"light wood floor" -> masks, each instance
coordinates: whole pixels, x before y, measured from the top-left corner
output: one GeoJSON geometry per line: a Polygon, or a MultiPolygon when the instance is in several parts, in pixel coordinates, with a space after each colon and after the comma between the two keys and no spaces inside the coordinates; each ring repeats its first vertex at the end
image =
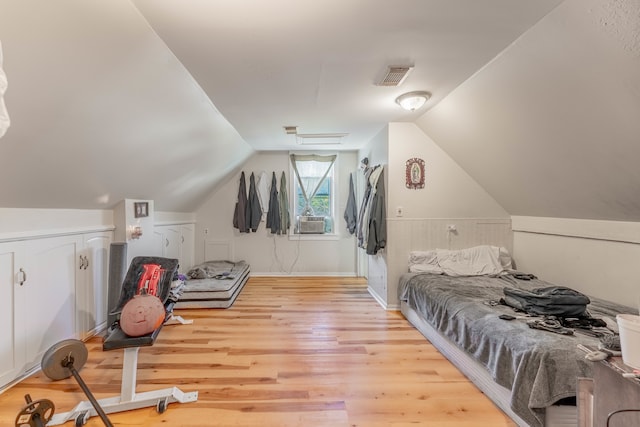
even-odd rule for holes
{"type": "MultiPolygon", "coordinates": [[[[368,293],[364,280],[352,278],[274,278],[252,277],[230,309],[180,310],[174,313],[195,322],[190,325],[169,325],[164,327],[154,345],[139,350],[137,392],[177,386],[185,392],[199,391],[198,401],[184,404],[172,403],[163,415],[150,408],[108,415],[113,424],[119,426],[353,426],[366,427],[389,426],[516,426],[499,409],[431,346],[399,313],[384,311],[368,293]]],[[[39,372],[0,395],[0,426],[13,426],[18,412],[25,404],[24,395],[28,392],[34,400],[48,397],[56,406],[56,413],[69,411],[80,401],[87,399],[73,378],[53,382],[39,372]]],[[[120,395],[122,350],[102,352],[101,338],[96,337],[87,342],[90,357],[80,373],[97,399],[120,395]]],[[[93,417],[86,426],[103,426],[99,417],[93,417]]]]}

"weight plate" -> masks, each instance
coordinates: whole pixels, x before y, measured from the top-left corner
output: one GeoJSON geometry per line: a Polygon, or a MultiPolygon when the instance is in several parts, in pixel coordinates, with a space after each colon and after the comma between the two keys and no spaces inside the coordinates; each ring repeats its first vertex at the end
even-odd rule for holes
{"type": "Polygon", "coordinates": [[[42,359],[41,367],[46,376],[55,381],[67,378],[73,375],[68,368],[64,366],[64,363],[71,358],[73,359],[73,366],[78,372],[83,367],[87,360],[88,356],[88,351],[84,342],[74,339],[68,339],[55,344],[46,351],[42,359]]]}
{"type": "Polygon", "coordinates": [[[25,407],[23,407],[17,416],[15,423],[16,427],[27,427],[25,426],[34,427],[45,426],[52,417],[55,409],[53,402],[47,399],[42,399],[28,403],[25,407]]]}

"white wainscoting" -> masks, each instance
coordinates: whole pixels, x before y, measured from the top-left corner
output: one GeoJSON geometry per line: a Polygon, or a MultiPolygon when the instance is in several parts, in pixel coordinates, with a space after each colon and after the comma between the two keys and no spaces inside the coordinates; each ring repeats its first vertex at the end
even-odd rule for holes
{"type": "Polygon", "coordinates": [[[387,220],[387,280],[386,309],[399,310],[399,302],[397,296],[397,287],[399,278],[401,274],[408,271],[408,257],[410,252],[415,250],[444,249],[461,249],[485,244],[506,247],[512,254],[513,246],[513,236],[510,218],[443,218],[431,219],[427,218],[417,219],[392,218],[387,220]],[[456,231],[448,231],[448,226],[454,226],[456,231]]]}
{"type": "Polygon", "coordinates": [[[204,251],[205,261],[219,260],[223,260],[234,261],[232,246],[230,241],[224,240],[205,240],[205,246],[204,251]]]}

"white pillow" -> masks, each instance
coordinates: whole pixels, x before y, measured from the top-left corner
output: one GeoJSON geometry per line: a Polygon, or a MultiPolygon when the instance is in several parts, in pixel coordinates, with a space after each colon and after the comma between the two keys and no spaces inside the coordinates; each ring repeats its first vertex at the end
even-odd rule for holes
{"type": "Polygon", "coordinates": [[[454,276],[498,275],[505,269],[501,262],[510,263],[510,258],[502,260],[500,260],[500,248],[495,246],[483,245],[465,249],[455,250],[437,249],[437,256],[438,264],[446,275],[454,276]]]}
{"type": "Polygon", "coordinates": [[[443,270],[438,266],[437,265],[423,264],[415,264],[409,266],[409,272],[424,273],[440,274],[444,274],[443,270]]]}
{"type": "Polygon", "coordinates": [[[499,247],[499,259],[500,263],[505,270],[509,270],[513,269],[512,263],[512,259],[507,249],[503,247],[499,247]]]}
{"type": "Polygon", "coordinates": [[[439,249],[424,251],[411,251],[409,258],[409,272],[426,272],[436,274],[443,274],[455,276],[496,275],[502,273],[503,271],[512,269],[512,261],[507,248],[487,245],[482,245],[474,247],[458,250],[439,249]]]}
{"type": "Polygon", "coordinates": [[[437,252],[434,250],[427,251],[414,251],[410,252],[409,261],[409,266],[418,264],[422,264],[437,265],[437,252]]]}

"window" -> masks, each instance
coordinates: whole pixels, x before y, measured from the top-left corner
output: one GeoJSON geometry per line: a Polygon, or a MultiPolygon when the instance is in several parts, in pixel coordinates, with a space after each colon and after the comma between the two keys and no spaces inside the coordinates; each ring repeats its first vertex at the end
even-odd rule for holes
{"type": "Polygon", "coordinates": [[[335,179],[334,164],[337,156],[303,155],[292,154],[290,158],[293,171],[292,178],[293,230],[293,234],[332,234],[334,230],[335,207],[334,192],[334,185],[335,179]]]}

